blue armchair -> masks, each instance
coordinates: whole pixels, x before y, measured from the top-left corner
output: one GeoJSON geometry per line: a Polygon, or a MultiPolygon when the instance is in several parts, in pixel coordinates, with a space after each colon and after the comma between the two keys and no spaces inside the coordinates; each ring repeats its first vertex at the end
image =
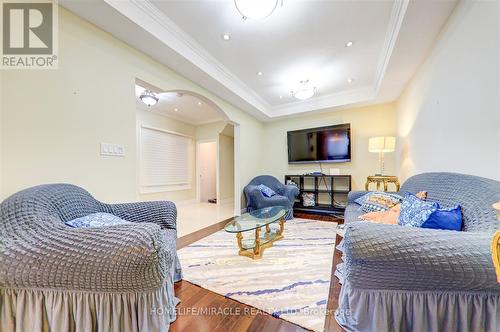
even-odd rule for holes
{"type": "Polygon", "coordinates": [[[259,209],[271,206],[285,206],[288,210],[285,219],[288,220],[293,219],[293,207],[295,199],[298,195],[299,191],[297,187],[292,185],[284,185],[279,180],[272,176],[267,175],[263,175],[254,178],[244,189],[247,203],[247,211],[250,212],[259,209]],[[266,185],[278,194],[271,197],[265,197],[257,187],[262,184],[266,185]]]}

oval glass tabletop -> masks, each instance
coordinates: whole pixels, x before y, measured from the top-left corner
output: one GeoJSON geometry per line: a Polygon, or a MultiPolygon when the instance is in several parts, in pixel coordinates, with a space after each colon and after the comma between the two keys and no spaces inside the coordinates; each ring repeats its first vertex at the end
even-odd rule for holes
{"type": "Polygon", "coordinates": [[[275,206],[256,210],[248,213],[243,214],[242,216],[236,217],[224,226],[225,231],[232,233],[243,232],[248,231],[279,221],[286,213],[286,207],[280,206],[275,206]]]}

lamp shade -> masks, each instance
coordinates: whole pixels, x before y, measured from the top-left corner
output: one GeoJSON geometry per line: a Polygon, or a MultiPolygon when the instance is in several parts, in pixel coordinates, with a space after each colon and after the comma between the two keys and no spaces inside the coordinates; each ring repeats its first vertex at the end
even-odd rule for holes
{"type": "Polygon", "coordinates": [[[369,139],[369,149],[368,147],[369,152],[394,152],[395,150],[395,141],[396,141],[395,137],[373,137],[369,139]]]}

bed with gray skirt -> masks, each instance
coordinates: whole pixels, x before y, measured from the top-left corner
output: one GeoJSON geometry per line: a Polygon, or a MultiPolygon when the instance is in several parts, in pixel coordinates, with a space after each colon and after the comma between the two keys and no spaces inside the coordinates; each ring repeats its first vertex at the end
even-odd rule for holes
{"type": "Polygon", "coordinates": [[[94,331],[168,331],[170,322],[175,319],[174,274],[180,274],[176,251],[176,206],[171,202],[154,202],[119,204],[105,204],[98,201],[82,188],[67,184],[54,184],[34,187],[18,192],[4,201],[0,207],[0,331],[94,331]],[[113,214],[133,223],[99,228],[73,228],[66,226],[64,222],[97,212],[104,212],[113,214]]]}
{"type": "Polygon", "coordinates": [[[500,182],[475,176],[451,173],[426,173],[411,177],[402,185],[401,192],[411,192],[428,191],[428,200],[439,202],[442,207],[451,207],[457,204],[462,206],[464,224],[462,232],[377,224],[359,221],[357,217],[361,214],[360,206],[353,201],[366,192],[350,192],[345,218],[345,236],[342,245],[344,263],[339,271],[343,278],[336,320],[347,331],[500,331],[500,286],[497,281],[490,250],[490,246],[493,233],[500,228],[500,224],[491,205],[500,200],[500,182]]]}

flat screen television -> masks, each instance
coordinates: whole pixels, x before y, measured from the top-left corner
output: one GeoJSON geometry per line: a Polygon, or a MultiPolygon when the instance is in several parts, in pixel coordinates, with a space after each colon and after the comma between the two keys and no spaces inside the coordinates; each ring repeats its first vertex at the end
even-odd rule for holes
{"type": "Polygon", "coordinates": [[[350,124],[341,124],[332,126],[307,129],[302,130],[290,131],[287,133],[288,153],[288,163],[328,163],[347,162],[351,161],[351,145],[350,124]]]}

